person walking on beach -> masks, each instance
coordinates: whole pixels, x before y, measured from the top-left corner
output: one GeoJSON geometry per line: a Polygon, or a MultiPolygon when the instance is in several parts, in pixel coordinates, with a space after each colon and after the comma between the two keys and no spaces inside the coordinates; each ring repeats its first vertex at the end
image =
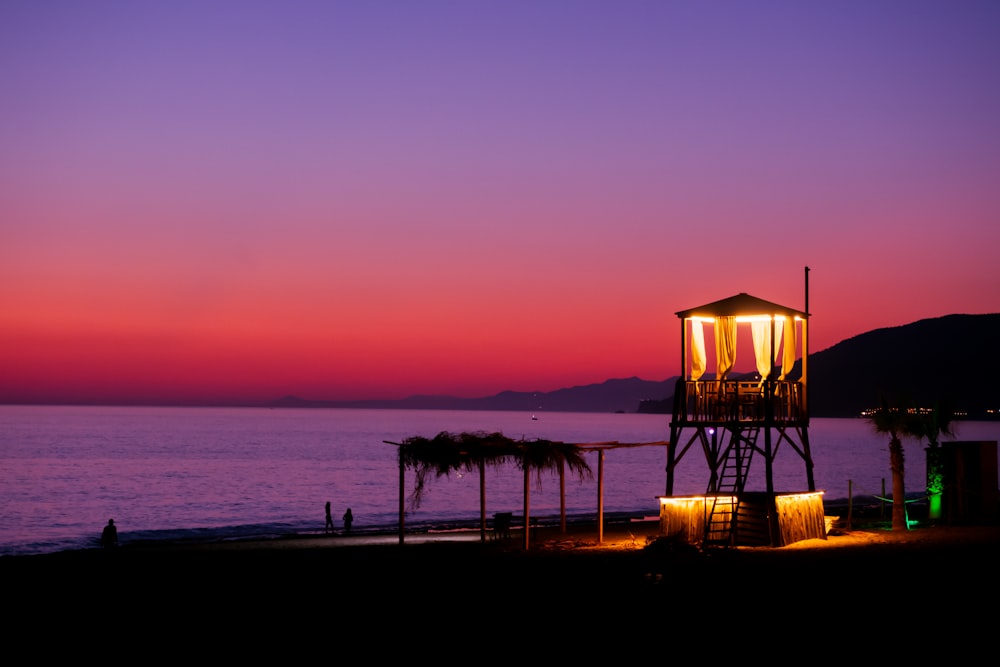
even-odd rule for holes
{"type": "Polygon", "coordinates": [[[351,530],[351,526],[353,521],[353,517],[352,513],[351,508],[348,507],[343,517],[344,527],[344,533],[349,534],[351,530]]]}
{"type": "Polygon", "coordinates": [[[331,511],[331,504],[328,500],[325,505],[325,512],[326,518],[325,533],[334,533],[334,526],[331,511]]]}
{"type": "Polygon", "coordinates": [[[117,528],[114,523],[114,519],[109,519],[108,523],[103,529],[101,537],[101,543],[104,548],[108,549],[113,548],[118,546],[118,539],[117,528]]]}

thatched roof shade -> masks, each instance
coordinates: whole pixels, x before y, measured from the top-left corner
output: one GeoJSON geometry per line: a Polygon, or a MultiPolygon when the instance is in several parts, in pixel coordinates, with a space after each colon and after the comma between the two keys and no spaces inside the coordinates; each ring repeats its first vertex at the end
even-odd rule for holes
{"type": "Polygon", "coordinates": [[[535,471],[538,476],[545,470],[569,469],[581,478],[593,476],[591,470],[584,457],[584,451],[579,445],[546,440],[512,440],[501,433],[469,432],[457,434],[442,432],[430,439],[418,436],[405,439],[400,445],[399,453],[401,466],[415,471],[416,480],[410,499],[411,507],[418,507],[430,473],[434,473],[436,477],[447,476],[454,471],[471,471],[486,465],[495,467],[513,462],[522,471],[535,471]]]}

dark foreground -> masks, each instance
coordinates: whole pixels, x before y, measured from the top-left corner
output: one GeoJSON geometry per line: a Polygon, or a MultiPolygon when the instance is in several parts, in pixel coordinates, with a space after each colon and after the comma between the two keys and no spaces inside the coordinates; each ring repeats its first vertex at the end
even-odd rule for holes
{"type": "Polygon", "coordinates": [[[598,545],[595,534],[542,534],[526,552],[517,532],[509,542],[473,541],[331,546],[299,540],[222,545],[161,545],[0,558],[8,634],[16,645],[34,628],[58,644],[69,632],[89,634],[95,642],[134,642],[144,661],[159,652],[213,651],[262,657],[276,651],[289,658],[309,649],[341,653],[351,646],[372,658],[472,650],[478,654],[587,656],[610,645],[634,658],[676,654],[693,636],[713,635],[712,653],[735,641],[768,654],[770,641],[791,650],[786,641],[804,642],[821,654],[857,631],[880,635],[904,630],[925,641],[947,641],[952,660],[988,647],[992,661],[1000,598],[1000,526],[920,528],[901,535],[884,530],[855,530],[785,547],[708,552],[636,532],[610,534],[598,545]]]}

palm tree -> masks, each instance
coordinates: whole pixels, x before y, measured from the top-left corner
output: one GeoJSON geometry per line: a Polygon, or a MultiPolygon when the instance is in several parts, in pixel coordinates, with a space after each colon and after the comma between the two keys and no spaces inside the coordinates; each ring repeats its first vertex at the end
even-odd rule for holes
{"type": "Polygon", "coordinates": [[[914,436],[919,427],[910,410],[892,404],[883,396],[879,408],[871,412],[867,417],[877,433],[888,434],[890,438],[889,447],[893,494],[892,517],[892,531],[904,531],[908,529],[905,504],[905,460],[902,440],[902,436],[914,436]]]}

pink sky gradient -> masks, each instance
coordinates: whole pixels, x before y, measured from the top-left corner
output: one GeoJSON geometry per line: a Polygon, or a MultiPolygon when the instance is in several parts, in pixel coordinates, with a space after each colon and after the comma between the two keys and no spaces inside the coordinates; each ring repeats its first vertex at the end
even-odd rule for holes
{"type": "Polygon", "coordinates": [[[598,1],[562,2],[98,2],[4,2],[0,14],[0,403],[268,400],[290,394],[313,399],[401,398],[415,393],[481,397],[506,390],[543,391],[631,376],[658,381],[680,373],[678,311],[743,292],[803,310],[805,266],[809,266],[810,351],[818,351],[866,331],[954,313],[1000,313],[1000,2],[704,2],[598,1]]]}

